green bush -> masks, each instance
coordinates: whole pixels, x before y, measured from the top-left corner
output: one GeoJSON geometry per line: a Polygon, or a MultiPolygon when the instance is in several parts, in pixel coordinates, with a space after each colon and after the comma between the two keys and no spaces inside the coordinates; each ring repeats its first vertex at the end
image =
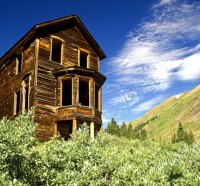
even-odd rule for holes
{"type": "Polygon", "coordinates": [[[31,112],[26,115],[17,117],[14,121],[3,119],[0,123],[1,127],[0,132],[0,185],[193,185],[191,186],[200,185],[200,144],[188,145],[184,143],[180,143],[174,144],[166,142],[159,142],[132,140],[125,138],[120,138],[106,134],[101,141],[99,138],[91,140],[87,126],[85,125],[76,132],[76,137],[75,141],[70,140],[66,142],[62,139],[53,138],[47,142],[41,143],[37,142],[35,138],[35,124],[31,122],[31,112]]]}

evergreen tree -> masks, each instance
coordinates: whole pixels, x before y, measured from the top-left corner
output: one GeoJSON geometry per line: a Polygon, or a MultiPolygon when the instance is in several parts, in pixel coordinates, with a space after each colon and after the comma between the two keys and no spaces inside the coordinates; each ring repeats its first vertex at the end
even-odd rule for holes
{"type": "Polygon", "coordinates": [[[184,141],[187,143],[189,143],[189,135],[185,130],[184,132],[184,141]]]}
{"type": "Polygon", "coordinates": [[[134,130],[134,138],[136,139],[140,139],[140,134],[138,130],[134,130]]]}
{"type": "Polygon", "coordinates": [[[144,129],[142,129],[140,133],[140,139],[142,140],[146,140],[147,138],[147,131],[144,129]]]}
{"type": "Polygon", "coordinates": [[[176,143],[176,135],[175,132],[172,138],[172,142],[173,144],[176,143]]]}
{"type": "Polygon", "coordinates": [[[184,140],[184,137],[185,133],[183,127],[181,123],[179,123],[179,125],[177,133],[177,137],[176,142],[179,142],[184,140]]]}
{"type": "Polygon", "coordinates": [[[190,133],[188,135],[188,144],[192,144],[194,141],[194,136],[191,130],[190,133]]]}
{"type": "Polygon", "coordinates": [[[105,131],[105,132],[109,133],[113,135],[117,135],[118,137],[119,133],[119,126],[118,126],[116,121],[113,117],[111,120],[111,122],[109,122],[105,131]]]}
{"type": "Polygon", "coordinates": [[[131,122],[128,126],[126,136],[127,138],[132,139],[134,138],[134,132],[131,122]]]}
{"type": "Polygon", "coordinates": [[[119,136],[121,136],[125,137],[127,133],[127,128],[125,123],[124,120],[122,124],[119,128],[119,136]]]}

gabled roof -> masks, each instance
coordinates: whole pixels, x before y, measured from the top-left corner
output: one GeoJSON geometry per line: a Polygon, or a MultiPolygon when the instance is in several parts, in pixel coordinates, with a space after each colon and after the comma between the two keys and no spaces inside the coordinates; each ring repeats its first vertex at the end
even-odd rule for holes
{"type": "Polygon", "coordinates": [[[69,16],[53,20],[38,24],[34,26],[9,50],[0,58],[0,67],[7,62],[8,59],[19,49],[34,39],[35,39],[36,36],[39,35],[43,34],[44,31],[49,32],[61,29],[71,25],[75,25],[83,35],[88,42],[100,58],[100,60],[104,59],[106,56],[105,54],[93,37],[84,25],[78,16],[74,15],[70,15],[72,16],[69,16]]]}

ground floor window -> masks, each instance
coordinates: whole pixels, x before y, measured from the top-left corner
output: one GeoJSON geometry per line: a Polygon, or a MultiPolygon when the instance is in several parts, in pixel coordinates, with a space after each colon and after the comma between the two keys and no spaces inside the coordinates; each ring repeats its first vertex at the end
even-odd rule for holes
{"type": "Polygon", "coordinates": [[[61,121],[57,123],[58,136],[59,136],[65,139],[65,140],[69,140],[67,139],[71,138],[72,132],[72,120],[67,120],[69,121],[61,121]]]}
{"type": "Polygon", "coordinates": [[[89,106],[89,80],[81,79],[79,79],[79,104],[85,106],[89,106]]]}
{"type": "Polygon", "coordinates": [[[18,114],[21,110],[21,90],[19,90],[15,92],[14,97],[14,114],[18,114]]]}
{"type": "Polygon", "coordinates": [[[62,106],[72,105],[72,79],[66,79],[68,80],[63,80],[62,83],[62,106]]]}

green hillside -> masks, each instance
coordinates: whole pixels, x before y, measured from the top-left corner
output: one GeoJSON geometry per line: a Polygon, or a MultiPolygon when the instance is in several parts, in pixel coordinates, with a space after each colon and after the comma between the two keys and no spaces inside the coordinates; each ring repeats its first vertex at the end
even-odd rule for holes
{"type": "Polygon", "coordinates": [[[178,125],[181,122],[183,126],[186,131],[192,131],[195,137],[199,142],[200,138],[200,85],[196,86],[192,91],[171,97],[145,114],[144,116],[132,122],[131,122],[134,127],[143,128],[147,130],[148,134],[149,137],[153,139],[171,139],[173,133],[177,131],[178,125]]]}

